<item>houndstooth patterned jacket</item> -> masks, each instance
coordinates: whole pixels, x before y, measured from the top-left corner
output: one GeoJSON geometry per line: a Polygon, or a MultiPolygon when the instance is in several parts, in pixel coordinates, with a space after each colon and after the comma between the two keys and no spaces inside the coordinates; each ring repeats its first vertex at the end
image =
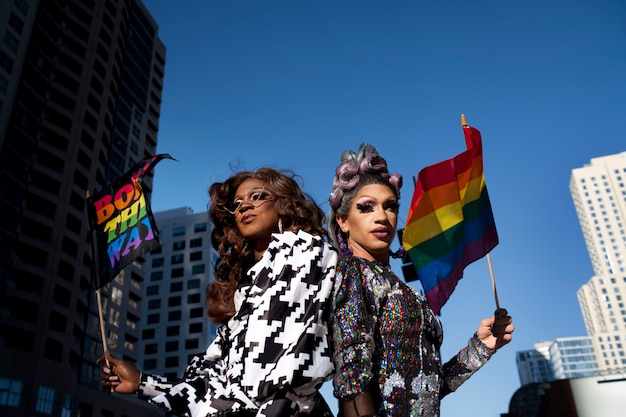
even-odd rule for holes
{"type": "Polygon", "coordinates": [[[311,411],[315,407],[317,391],[324,381],[330,378],[333,368],[327,328],[330,314],[330,300],[337,258],[336,252],[321,238],[300,231],[273,235],[272,241],[263,256],[248,272],[235,294],[236,315],[218,329],[216,337],[202,356],[194,357],[187,368],[182,381],[170,381],[157,375],[143,375],[139,393],[151,397],[150,402],[179,416],[194,417],[217,415],[225,411],[252,410],[259,416],[294,416],[311,411]]]}

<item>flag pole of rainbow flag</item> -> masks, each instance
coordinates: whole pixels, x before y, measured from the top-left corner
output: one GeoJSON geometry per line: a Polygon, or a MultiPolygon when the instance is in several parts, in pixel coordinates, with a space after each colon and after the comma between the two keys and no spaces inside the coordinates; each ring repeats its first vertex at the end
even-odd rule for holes
{"type": "Polygon", "coordinates": [[[462,276],[465,267],[489,253],[499,242],[484,177],[481,136],[478,130],[466,124],[465,116],[461,115],[467,150],[452,158],[424,168],[419,172],[402,239],[405,247],[424,289],[426,299],[435,314],[440,315],[441,308],[449,298],[462,276]]]}

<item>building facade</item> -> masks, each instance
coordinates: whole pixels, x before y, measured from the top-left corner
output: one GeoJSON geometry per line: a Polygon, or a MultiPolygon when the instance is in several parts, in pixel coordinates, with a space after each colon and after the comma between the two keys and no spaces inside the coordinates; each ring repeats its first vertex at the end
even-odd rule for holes
{"type": "Polygon", "coordinates": [[[626,285],[626,151],[618,154],[590,159],[590,163],[571,172],[570,189],[590,258],[594,274],[578,291],[577,295],[588,334],[591,338],[596,354],[599,370],[604,371],[619,371],[626,367],[626,285]]]}
{"type": "Polygon", "coordinates": [[[536,343],[533,350],[520,351],[515,355],[521,384],[540,383],[548,382],[560,379],[566,379],[594,375],[599,372],[591,338],[587,336],[579,336],[577,337],[563,337],[550,341],[544,341],[536,343]]]}
{"type": "Polygon", "coordinates": [[[211,225],[207,212],[194,214],[190,208],[180,208],[153,214],[159,231],[161,247],[147,255],[145,282],[143,294],[141,334],[142,349],[139,353],[139,361],[142,370],[170,377],[181,377],[191,357],[205,351],[210,341],[214,338],[216,329],[207,317],[205,306],[205,289],[214,278],[214,267],[217,256],[211,244],[211,225]]]}
{"type": "MultiPolygon", "coordinates": [[[[138,161],[156,152],[165,63],[165,47],[158,37],[158,27],[140,0],[5,0],[0,3],[0,120],[0,323],[0,415],[9,417],[36,416],[145,416],[164,415],[136,399],[123,399],[102,389],[96,359],[103,354],[103,338],[111,351],[130,360],[137,360],[143,283],[143,259],[139,259],[102,290],[105,336],[102,337],[91,276],[92,260],[86,209],[86,193],[98,190],[120,176],[138,161]]],[[[152,180],[148,175],[144,187],[149,197],[152,180]]]]}
{"type": "Polygon", "coordinates": [[[549,352],[551,371],[555,379],[567,379],[586,376],[592,376],[597,374],[599,370],[596,357],[592,343],[592,339],[588,336],[580,336],[576,337],[563,337],[555,339],[549,348],[549,352]]]}
{"type": "Polygon", "coordinates": [[[534,349],[516,352],[516,363],[521,385],[533,383],[538,383],[550,381],[554,379],[550,364],[550,347],[553,341],[543,341],[535,344],[534,349]]]}

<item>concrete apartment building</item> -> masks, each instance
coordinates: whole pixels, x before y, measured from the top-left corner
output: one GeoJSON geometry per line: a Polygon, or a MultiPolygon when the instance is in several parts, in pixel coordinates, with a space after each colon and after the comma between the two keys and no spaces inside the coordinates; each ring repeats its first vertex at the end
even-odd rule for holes
{"type": "MultiPolygon", "coordinates": [[[[85,199],[87,191],[94,192],[120,176],[138,161],[156,153],[162,91],[165,71],[165,47],[157,36],[158,26],[139,0],[3,0],[0,4],[0,211],[0,392],[0,415],[9,417],[38,416],[88,417],[155,416],[163,413],[131,396],[112,395],[101,388],[96,360],[104,352],[91,276],[92,260],[85,199]]],[[[102,289],[107,345],[119,355],[132,360],[138,359],[144,259],[140,258],[102,289]]],[[[150,196],[152,177],[147,176],[144,189],[150,196]]]]}
{"type": "Polygon", "coordinates": [[[211,226],[207,212],[195,213],[188,207],[153,213],[159,230],[161,248],[146,255],[145,274],[141,320],[141,342],[142,348],[139,353],[139,361],[142,370],[170,377],[181,377],[191,357],[205,351],[207,347],[214,337],[216,328],[207,317],[205,306],[205,289],[214,278],[214,266],[218,255],[212,247],[210,238],[211,226]]]}
{"type": "Polygon", "coordinates": [[[618,371],[626,369],[626,193],[626,151],[618,154],[594,158],[586,166],[572,170],[570,185],[570,189],[595,275],[579,289],[577,293],[588,335],[590,336],[596,353],[599,370],[605,372],[618,371]]]}
{"type": "Polygon", "coordinates": [[[561,338],[535,345],[535,351],[517,352],[518,369],[523,386],[512,396],[509,411],[501,417],[537,417],[557,415],[567,417],[615,417],[622,416],[626,407],[626,349],[626,262],[626,152],[594,158],[587,165],[572,170],[569,187],[593,268],[594,274],[577,292],[578,298],[588,336],[561,338]],[[546,380],[547,373],[540,371],[545,369],[548,362],[553,379],[546,380]]]}

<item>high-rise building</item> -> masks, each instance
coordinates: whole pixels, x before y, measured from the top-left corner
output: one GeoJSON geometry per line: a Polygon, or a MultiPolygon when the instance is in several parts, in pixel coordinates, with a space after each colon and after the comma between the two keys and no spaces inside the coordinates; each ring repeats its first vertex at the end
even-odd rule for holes
{"type": "MultiPolygon", "coordinates": [[[[98,190],[118,177],[142,158],[155,154],[165,65],[165,48],[157,35],[158,27],[140,0],[49,0],[43,1],[8,0],[0,2],[0,111],[0,291],[0,415],[10,417],[35,416],[151,416],[164,414],[141,402],[111,394],[102,389],[96,360],[104,351],[91,277],[92,259],[86,210],[86,192],[98,190]]],[[[127,359],[136,360],[143,278],[141,257],[101,291],[104,300],[105,338],[110,349],[127,359]]],[[[150,195],[152,179],[147,176],[144,189],[150,195]]]]}
{"type": "Polygon", "coordinates": [[[580,336],[576,337],[563,337],[550,341],[544,341],[536,343],[533,350],[519,351],[516,355],[516,361],[521,384],[540,383],[556,380],[595,375],[598,370],[591,340],[589,336],[580,336]]]}
{"type": "Polygon", "coordinates": [[[568,379],[572,378],[597,375],[598,371],[597,361],[590,336],[577,336],[575,337],[562,337],[555,339],[549,348],[549,353],[551,372],[555,379],[568,379]]]}
{"type": "Polygon", "coordinates": [[[534,349],[516,352],[516,362],[521,385],[533,383],[538,383],[550,381],[554,379],[551,369],[550,362],[550,356],[549,351],[553,341],[543,341],[535,344],[534,349]]]}
{"type": "Polygon", "coordinates": [[[207,318],[205,306],[205,290],[210,281],[214,279],[214,267],[217,256],[211,245],[211,225],[207,212],[194,214],[190,208],[179,208],[154,214],[159,233],[160,248],[146,255],[145,277],[141,321],[141,341],[142,349],[139,353],[139,361],[142,370],[170,377],[181,377],[191,357],[204,351],[215,335],[215,328],[207,318]]]}
{"type": "Polygon", "coordinates": [[[615,371],[626,368],[626,286],[626,151],[622,153],[591,159],[590,163],[581,168],[574,169],[571,176],[570,189],[590,258],[594,273],[593,277],[579,289],[577,293],[587,331],[592,340],[600,371],[615,371]]]}

